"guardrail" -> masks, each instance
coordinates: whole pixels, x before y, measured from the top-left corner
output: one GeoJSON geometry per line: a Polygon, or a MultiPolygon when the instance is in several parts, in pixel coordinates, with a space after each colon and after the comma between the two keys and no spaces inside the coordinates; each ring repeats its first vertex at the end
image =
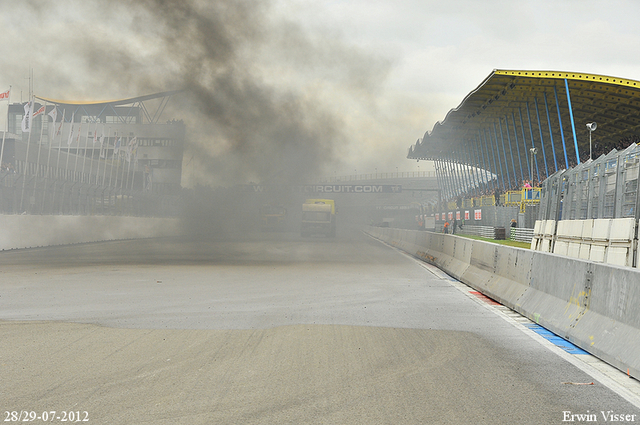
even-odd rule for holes
{"type": "Polygon", "coordinates": [[[464,225],[464,227],[457,233],[462,234],[478,236],[486,238],[495,238],[495,228],[491,226],[482,226],[468,225],[464,225]]]}
{"type": "Polygon", "coordinates": [[[505,305],[633,377],[640,379],[640,284],[640,270],[627,268],[576,259],[544,252],[522,249],[454,236],[429,232],[377,227],[367,227],[366,232],[422,260],[435,265],[457,279],[505,305]]]}
{"type": "Polygon", "coordinates": [[[524,228],[515,228],[511,227],[510,230],[510,239],[521,242],[531,243],[534,235],[534,229],[524,228]]]}

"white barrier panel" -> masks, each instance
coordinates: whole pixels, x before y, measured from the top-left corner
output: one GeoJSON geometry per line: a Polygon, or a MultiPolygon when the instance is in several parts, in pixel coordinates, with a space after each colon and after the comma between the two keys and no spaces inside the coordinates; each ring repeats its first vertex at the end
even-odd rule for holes
{"type": "Polygon", "coordinates": [[[537,220],[536,221],[534,225],[534,234],[531,243],[531,249],[533,250],[537,250],[541,249],[541,242],[543,238],[543,230],[545,221],[537,220]]]}
{"type": "Polygon", "coordinates": [[[633,256],[633,244],[635,229],[635,222],[634,218],[612,219],[609,236],[609,245],[606,258],[605,263],[623,266],[632,266],[633,256]]]}
{"type": "MultiPolygon", "coordinates": [[[[556,232],[556,236],[564,238],[569,236],[570,232],[569,225],[570,227],[571,222],[567,220],[562,220],[558,222],[556,232]]],[[[547,233],[550,232],[550,229],[545,229],[545,234],[549,234],[547,233]]]]}
{"type": "Polygon", "coordinates": [[[588,219],[586,220],[581,220],[582,224],[582,229],[581,236],[582,242],[580,246],[579,254],[578,258],[586,260],[590,259],[590,254],[592,239],[593,223],[594,219],[588,219]]]}
{"type": "Polygon", "coordinates": [[[567,256],[574,258],[580,258],[580,248],[582,244],[578,241],[572,241],[568,243],[567,256]]]}
{"type": "Polygon", "coordinates": [[[608,241],[610,233],[611,224],[612,220],[610,219],[594,219],[593,222],[592,241],[608,241]]]}
{"type": "Polygon", "coordinates": [[[568,236],[573,240],[581,240],[582,236],[583,224],[583,220],[570,220],[569,223],[570,223],[569,228],[569,232],[568,236]]]}
{"type": "Polygon", "coordinates": [[[567,256],[567,255],[569,244],[567,241],[563,240],[556,240],[556,241],[553,248],[553,253],[555,254],[567,256]]]}
{"type": "Polygon", "coordinates": [[[555,237],[549,234],[552,227],[549,221],[537,221],[536,226],[539,238],[539,233],[544,227],[544,239],[532,241],[532,249],[548,253],[551,248],[554,254],[565,255],[570,257],[616,265],[632,267],[634,262],[634,255],[637,255],[637,240],[635,239],[636,223],[634,218],[620,218],[613,219],[564,220],[557,223],[555,237]]]}
{"type": "Polygon", "coordinates": [[[594,219],[589,219],[585,220],[582,220],[582,232],[581,236],[583,241],[591,243],[594,223],[594,219]]]}
{"type": "Polygon", "coordinates": [[[564,255],[574,258],[579,258],[580,254],[580,247],[582,240],[583,220],[564,220],[557,223],[556,240],[553,251],[555,254],[564,255]]]}
{"type": "Polygon", "coordinates": [[[589,260],[597,262],[605,262],[608,245],[609,233],[611,225],[611,219],[596,219],[593,221],[592,238],[591,247],[589,260]]]}
{"type": "Polygon", "coordinates": [[[606,254],[606,250],[607,246],[603,244],[596,244],[595,242],[591,245],[589,259],[591,261],[600,262],[604,262],[605,260],[606,254]]]}
{"type": "Polygon", "coordinates": [[[587,260],[590,258],[590,254],[591,244],[587,243],[581,243],[580,246],[578,258],[580,259],[587,260]]]}

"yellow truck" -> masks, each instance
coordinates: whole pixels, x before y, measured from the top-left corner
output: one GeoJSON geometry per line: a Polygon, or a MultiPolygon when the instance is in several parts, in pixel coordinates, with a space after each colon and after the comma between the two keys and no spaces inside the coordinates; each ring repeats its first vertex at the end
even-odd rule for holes
{"type": "Polygon", "coordinates": [[[328,199],[307,199],[302,207],[301,237],[308,237],[314,235],[324,235],[328,237],[335,237],[336,233],[336,214],[335,201],[328,199]]]}

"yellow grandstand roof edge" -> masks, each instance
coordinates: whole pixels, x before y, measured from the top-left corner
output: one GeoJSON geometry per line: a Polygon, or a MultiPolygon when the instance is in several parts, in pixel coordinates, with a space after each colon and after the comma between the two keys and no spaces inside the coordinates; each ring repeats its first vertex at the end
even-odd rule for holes
{"type": "Polygon", "coordinates": [[[640,89],[640,81],[604,75],[586,73],[562,71],[542,70],[494,70],[493,74],[500,75],[508,75],[521,77],[538,78],[559,79],[563,79],[585,81],[591,81],[595,82],[622,85],[638,88],[640,89]]]}
{"type": "Polygon", "coordinates": [[[55,104],[70,105],[98,105],[111,104],[118,105],[134,103],[140,101],[152,99],[171,95],[176,93],[181,90],[175,90],[173,91],[168,91],[146,95],[139,96],[135,97],[116,100],[94,101],[76,101],[62,100],[47,98],[40,96],[34,96],[38,99],[47,102],[55,104]]]}
{"type": "Polygon", "coordinates": [[[36,98],[43,101],[54,104],[75,105],[90,105],[101,104],[118,103],[123,101],[127,99],[120,100],[100,101],[75,101],[63,100],[47,98],[39,96],[33,96],[36,98]]]}
{"type": "Polygon", "coordinates": [[[640,89],[640,81],[609,76],[596,74],[574,72],[546,70],[516,70],[494,69],[479,85],[468,93],[456,107],[450,109],[442,120],[438,120],[433,126],[431,130],[426,130],[425,135],[430,136],[437,126],[444,126],[449,116],[459,111],[472,96],[483,88],[487,82],[489,82],[493,76],[497,75],[544,79],[564,79],[580,81],[591,81],[601,83],[626,86],[640,89]]]}
{"type": "MultiPolygon", "coordinates": [[[[446,138],[449,131],[454,131],[453,127],[449,124],[452,117],[462,111],[468,101],[486,88],[492,89],[487,85],[495,82],[500,83],[508,82],[510,76],[515,78],[536,80],[549,82],[554,80],[559,81],[566,79],[568,81],[590,83],[586,85],[610,86],[620,92],[631,93],[637,98],[640,88],[640,81],[629,79],[597,74],[577,72],[546,70],[517,70],[493,69],[491,73],[475,88],[468,93],[457,106],[449,110],[442,119],[437,121],[430,130],[426,131],[423,137],[418,139],[415,145],[411,145],[408,158],[414,159],[416,158],[425,159],[425,154],[434,155],[434,152],[421,151],[419,157],[417,148],[422,146],[425,142],[435,136],[439,138],[446,138]]],[[[629,104],[637,106],[638,102],[629,101],[629,104]]],[[[640,130],[640,124],[636,124],[634,128],[640,130]]],[[[611,130],[616,134],[621,132],[615,129],[611,130]]]]}

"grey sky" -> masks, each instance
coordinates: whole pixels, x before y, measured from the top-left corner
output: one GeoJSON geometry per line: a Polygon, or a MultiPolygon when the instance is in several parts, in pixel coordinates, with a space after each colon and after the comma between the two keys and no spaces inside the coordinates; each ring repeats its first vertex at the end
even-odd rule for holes
{"type": "MultiPolygon", "coordinates": [[[[323,157],[313,172],[328,175],[403,170],[417,170],[420,165],[405,159],[407,149],[495,69],[535,69],[586,72],[640,80],[640,5],[633,1],[614,0],[600,1],[559,0],[519,1],[431,1],[353,0],[349,1],[277,0],[244,3],[254,8],[224,31],[233,44],[231,63],[199,71],[198,78],[209,72],[212,78],[232,66],[232,75],[247,73],[238,86],[245,90],[248,80],[274,110],[299,111],[299,117],[285,125],[289,131],[267,130],[263,138],[291,137],[312,145],[323,144],[311,154],[323,157]],[[331,127],[325,136],[333,139],[324,146],[324,126],[331,127]]],[[[165,35],[167,16],[149,12],[156,2],[149,0],[131,3],[64,0],[57,2],[32,1],[25,4],[1,0],[3,28],[0,91],[13,86],[12,101],[26,100],[28,68],[33,66],[36,93],[47,97],[84,100],[112,99],[146,94],[151,90],[167,90],[198,53],[178,54],[190,46],[165,35]],[[165,55],[164,49],[178,49],[177,58],[165,55]],[[155,25],[159,15],[164,24],[155,25]]],[[[222,161],[244,169],[258,169],[251,178],[266,178],[275,174],[258,163],[263,156],[261,141],[252,140],[238,125],[206,142],[207,157],[223,158],[232,151],[236,160],[222,161]],[[240,137],[259,154],[244,158],[234,139],[240,137]]],[[[210,132],[229,124],[229,114],[213,119],[210,132]]],[[[210,2],[189,0],[201,14],[209,13],[210,2]]],[[[229,13],[233,22],[239,11],[211,6],[212,13],[229,13]]],[[[188,182],[213,179],[197,173],[185,177],[188,182]]],[[[206,44],[219,57],[226,53],[206,44]]],[[[310,153],[304,149],[290,161],[310,153]]],[[[220,85],[208,85],[216,94],[220,85]]],[[[284,145],[278,156],[291,150],[284,145]]],[[[257,115],[248,115],[244,118],[251,122],[257,115]]]]}

